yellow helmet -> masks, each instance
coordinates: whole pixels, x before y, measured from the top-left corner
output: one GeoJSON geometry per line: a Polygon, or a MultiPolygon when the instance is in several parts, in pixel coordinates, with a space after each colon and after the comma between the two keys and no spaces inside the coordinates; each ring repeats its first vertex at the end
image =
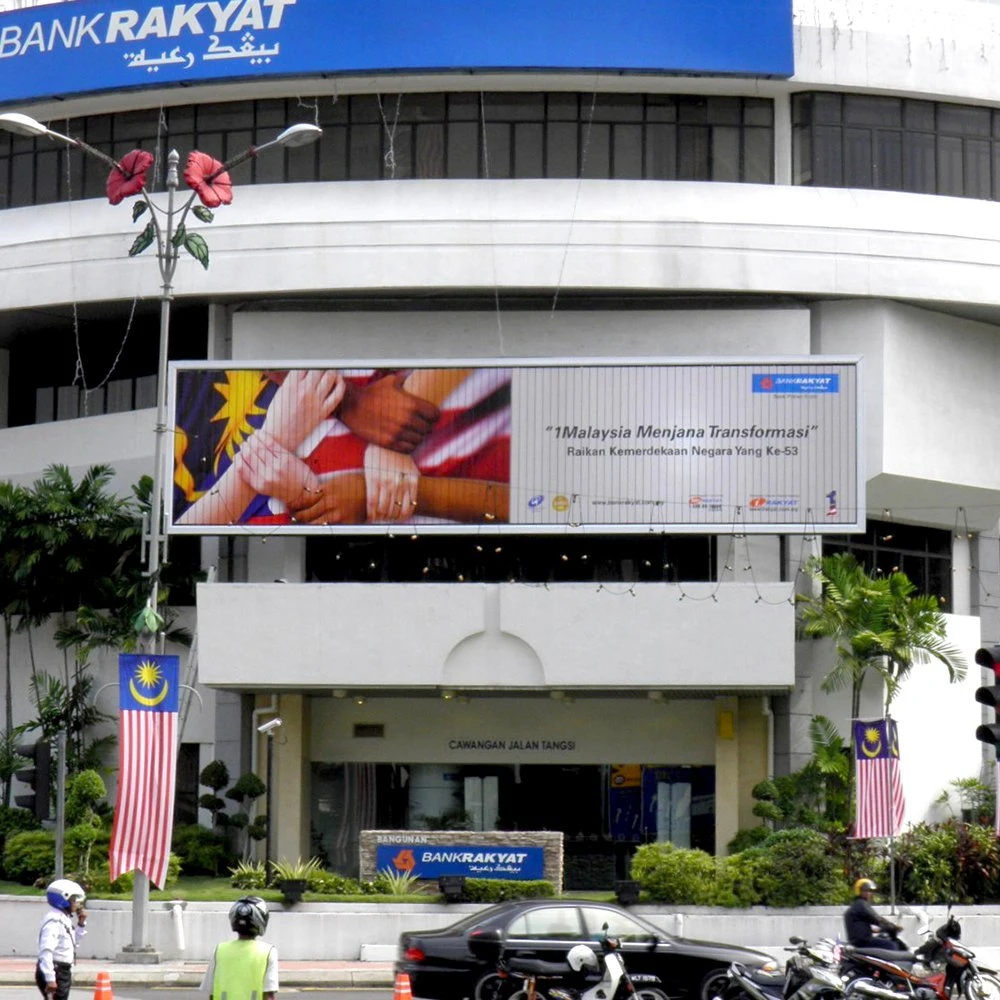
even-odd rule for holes
{"type": "Polygon", "coordinates": [[[859,878],[854,885],[854,891],[855,895],[861,895],[862,892],[867,891],[876,891],[877,887],[873,880],[866,878],[859,878]]]}

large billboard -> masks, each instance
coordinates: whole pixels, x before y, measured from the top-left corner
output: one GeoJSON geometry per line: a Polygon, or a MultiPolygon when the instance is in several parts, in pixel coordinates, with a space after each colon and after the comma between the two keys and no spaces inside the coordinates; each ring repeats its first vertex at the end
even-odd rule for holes
{"type": "Polygon", "coordinates": [[[79,0],[0,14],[0,103],[67,97],[73,94],[231,79],[253,79],[304,75],[495,70],[695,73],[787,77],[794,73],[791,0],[560,0],[303,0],[227,0],[223,2],[155,2],[151,0],[79,0]]]}
{"type": "Polygon", "coordinates": [[[170,531],[191,533],[311,533],[393,531],[461,532],[474,525],[519,532],[850,532],[864,529],[859,426],[859,361],[815,356],[802,359],[605,361],[525,360],[435,363],[247,364],[174,363],[171,367],[174,485],[167,498],[170,531]]]}

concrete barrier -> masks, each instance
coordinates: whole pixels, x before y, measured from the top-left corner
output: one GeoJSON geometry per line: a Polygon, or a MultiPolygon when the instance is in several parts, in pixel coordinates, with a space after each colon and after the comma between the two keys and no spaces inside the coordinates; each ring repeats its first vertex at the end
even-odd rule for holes
{"type": "MultiPolygon", "coordinates": [[[[287,910],[274,904],[267,935],[286,960],[386,961],[394,956],[398,935],[405,930],[441,928],[485,907],[477,904],[444,904],[416,902],[409,904],[348,903],[301,903],[287,910]]],[[[781,910],[757,908],[746,910],[638,905],[631,910],[669,934],[760,948],[778,957],[791,934],[812,940],[842,933],[842,907],[812,907],[781,910]]],[[[227,936],[229,902],[187,902],[182,907],[184,951],[180,947],[171,903],[152,902],[148,911],[147,940],[165,960],[207,960],[215,943],[227,936]]],[[[114,958],[131,939],[131,901],[89,900],[88,933],[80,949],[80,958],[114,958]]],[[[34,956],[38,929],[45,905],[42,897],[0,896],[0,924],[5,930],[2,953],[11,956],[34,956]]],[[[963,941],[988,961],[1000,959],[1000,906],[970,906],[953,908],[963,927],[963,941]]],[[[917,944],[917,918],[901,907],[904,940],[917,944]]],[[[933,928],[944,921],[946,907],[925,907],[933,928]]]]}

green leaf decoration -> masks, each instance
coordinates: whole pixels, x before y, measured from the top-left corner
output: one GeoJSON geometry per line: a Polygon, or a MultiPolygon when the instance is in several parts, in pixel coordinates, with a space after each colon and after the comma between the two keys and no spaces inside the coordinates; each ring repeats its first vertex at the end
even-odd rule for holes
{"type": "Polygon", "coordinates": [[[187,233],[183,246],[188,253],[202,264],[203,268],[207,270],[209,265],[209,249],[207,244],[203,237],[196,233],[187,233]]]}
{"type": "Polygon", "coordinates": [[[192,213],[201,221],[205,223],[211,223],[214,219],[214,213],[206,207],[202,205],[195,205],[192,209],[192,213]]]}
{"type": "Polygon", "coordinates": [[[128,252],[128,256],[132,257],[141,253],[145,250],[153,243],[155,236],[155,228],[151,220],[139,235],[135,239],[128,252]]]}
{"type": "Polygon", "coordinates": [[[135,617],[133,621],[133,627],[137,633],[146,632],[154,634],[160,631],[164,625],[164,618],[151,607],[147,605],[135,617]]]}
{"type": "Polygon", "coordinates": [[[178,226],[171,239],[171,243],[175,248],[179,247],[184,243],[187,233],[184,223],[180,223],[178,226]]]}
{"type": "Polygon", "coordinates": [[[136,221],[147,211],[148,207],[147,203],[144,200],[140,199],[133,203],[132,210],[132,219],[133,223],[136,221]]]}

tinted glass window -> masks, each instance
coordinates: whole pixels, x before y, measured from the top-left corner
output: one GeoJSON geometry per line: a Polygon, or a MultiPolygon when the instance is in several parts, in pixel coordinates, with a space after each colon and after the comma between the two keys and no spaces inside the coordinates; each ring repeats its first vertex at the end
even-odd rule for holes
{"type": "Polygon", "coordinates": [[[508,943],[512,938],[553,940],[568,940],[581,939],[583,935],[578,910],[574,907],[559,907],[532,909],[515,918],[508,927],[507,934],[508,943]]]}
{"type": "Polygon", "coordinates": [[[650,942],[652,931],[625,914],[612,910],[596,907],[581,907],[587,938],[595,939],[602,932],[603,924],[608,923],[608,936],[619,938],[622,942],[650,942]]]}

